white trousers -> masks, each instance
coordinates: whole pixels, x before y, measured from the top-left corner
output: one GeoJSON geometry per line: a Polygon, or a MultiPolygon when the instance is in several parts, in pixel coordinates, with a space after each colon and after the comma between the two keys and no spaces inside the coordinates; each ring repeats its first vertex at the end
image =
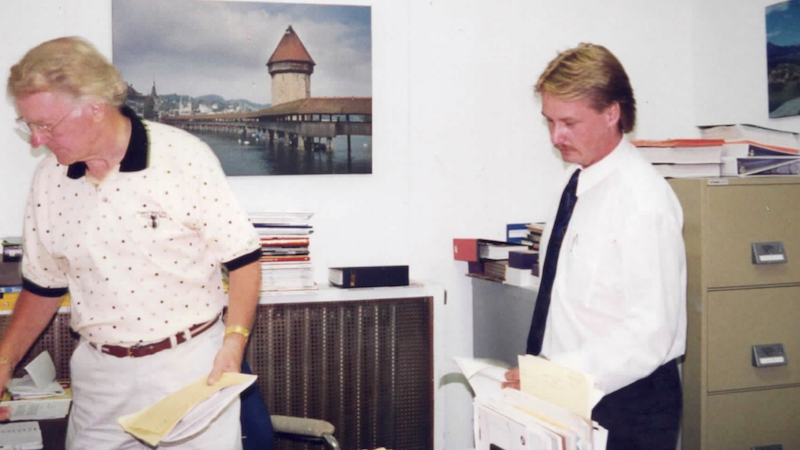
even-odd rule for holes
{"type": "MultiPolygon", "coordinates": [[[[215,326],[198,336],[173,348],[140,358],[119,358],[105,354],[91,346],[88,342],[82,338],[71,359],[71,380],[73,403],[69,418],[66,448],[70,450],[141,450],[153,448],[123,431],[117,421],[119,417],[133,413],[145,408],[199,378],[209,376],[215,356],[222,344],[224,326],[220,320],[215,326]]],[[[240,422],[240,403],[238,399],[220,414],[205,430],[185,441],[178,443],[158,445],[157,449],[206,450],[238,450],[242,449],[240,422]]]]}

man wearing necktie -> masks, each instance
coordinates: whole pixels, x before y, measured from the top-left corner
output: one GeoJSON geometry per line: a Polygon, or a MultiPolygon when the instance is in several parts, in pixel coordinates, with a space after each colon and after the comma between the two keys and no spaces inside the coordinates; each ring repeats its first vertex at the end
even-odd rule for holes
{"type": "MultiPolygon", "coordinates": [[[[686,336],[686,269],[682,209],[670,186],[624,136],[635,127],[636,105],[629,79],[622,65],[610,51],[600,45],[582,44],[561,53],[549,64],[536,83],[535,92],[542,97],[542,113],[548,125],[551,140],[565,162],[571,164],[559,207],[542,239],[541,281],[527,344],[527,352],[594,376],[598,388],[606,394],[592,412],[593,418],[609,431],[608,450],[676,449],[682,405],[680,381],[676,359],[684,355],[686,336]]],[[[519,388],[519,373],[517,368],[507,373],[507,386],[519,388]]]]}

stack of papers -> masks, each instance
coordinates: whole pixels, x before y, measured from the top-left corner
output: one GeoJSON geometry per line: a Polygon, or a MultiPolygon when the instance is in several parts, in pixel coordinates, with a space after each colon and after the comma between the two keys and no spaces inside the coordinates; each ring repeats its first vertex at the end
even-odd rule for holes
{"type": "Polygon", "coordinates": [[[475,393],[474,427],[476,450],[489,450],[497,448],[508,450],[544,449],[551,450],[605,450],[608,432],[591,419],[591,411],[604,394],[594,387],[594,379],[590,376],[559,365],[542,358],[522,354],[519,359],[521,390],[500,388],[507,367],[488,360],[473,360],[462,358],[455,359],[475,393]]]}
{"type": "Polygon", "coordinates": [[[56,372],[54,364],[48,352],[45,351],[41,353],[25,367],[27,373],[21,378],[14,378],[9,381],[7,388],[13,400],[24,399],[42,398],[61,395],[65,393],[64,389],[56,380],[56,372]]]}
{"type": "Polygon", "coordinates": [[[182,389],[169,395],[155,404],[136,413],[119,418],[118,422],[125,431],[155,447],[161,442],[170,443],[188,438],[204,430],[239,394],[256,380],[257,375],[225,372],[214,385],[207,385],[207,377],[203,377],[182,389]]]}
{"type": "Polygon", "coordinates": [[[29,422],[20,422],[5,424],[0,424],[0,450],[10,449],[19,450],[28,450],[43,449],[43,440],[40,428],[38,422],[33,421],[29,422]]]}
{"type": "Polygon", "coordinates": [[[25,367],[26,374],[21,378],[14,378],[8,382],[7,389],[8,393],[4,393],[0,407],[10,408],[10,420],[38,420],[65,417],[68,413],[71,402],[71,391],[60,384],[56,379],[56,369],[48,352],[44,351],[25,367]]]}

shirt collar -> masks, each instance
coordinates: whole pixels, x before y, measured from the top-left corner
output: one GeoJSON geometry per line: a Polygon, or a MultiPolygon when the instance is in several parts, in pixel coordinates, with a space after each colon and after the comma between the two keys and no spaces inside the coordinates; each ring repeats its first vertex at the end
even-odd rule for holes
{"type": "MultiPolygon", "coordinates": [[[[579,182],[576,192],[578,196],[587,191],[614,172],[628,157],[634,149],[627,136],[623,136],[616,148],[602,159],[589,167],[583,168],[579,178],[579,182]]],[[[568,172],[570,175],[581,166],[573,165],[568,172]]]]}
{"type": "MultiPolygon", "coordinates": [[[[120,163],[119,172],[135,172],[143,170],[148,167],[149,157],[149,146],[147,130],[144,123],[129,106],[122,106],[119,111],[131,121],[131,136],[125,155],[120,163]]],[[[67,172],[67,176],[72,179],[78,179],[85,176],[87,170],[87,166],[85,162],[81,161],[70,165],[67,172]]]]}

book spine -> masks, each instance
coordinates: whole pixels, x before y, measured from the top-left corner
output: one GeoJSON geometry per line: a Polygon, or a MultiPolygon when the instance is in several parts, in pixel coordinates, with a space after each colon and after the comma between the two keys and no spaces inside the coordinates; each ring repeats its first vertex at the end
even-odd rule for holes
{"type": "Polygon", "coordinates": [[[260,262],[291,262],[306,261],[310,261],[310,256],[305,256],[299,255],[295,256],[291,255],[289,256],[263,256],[260,258],[260,262]]]}
{"type": "MultiPolygon", "coordinates": [[[[381,266],[377,267],[352,267],[333,269],[331,270],[341,270],[341,287],[353,288],[374,287],[403,286],[407,286],[409,282],[408,266],[381,266]]],[[[337,282],[333,284],[339,285],[337,282]]]]}

